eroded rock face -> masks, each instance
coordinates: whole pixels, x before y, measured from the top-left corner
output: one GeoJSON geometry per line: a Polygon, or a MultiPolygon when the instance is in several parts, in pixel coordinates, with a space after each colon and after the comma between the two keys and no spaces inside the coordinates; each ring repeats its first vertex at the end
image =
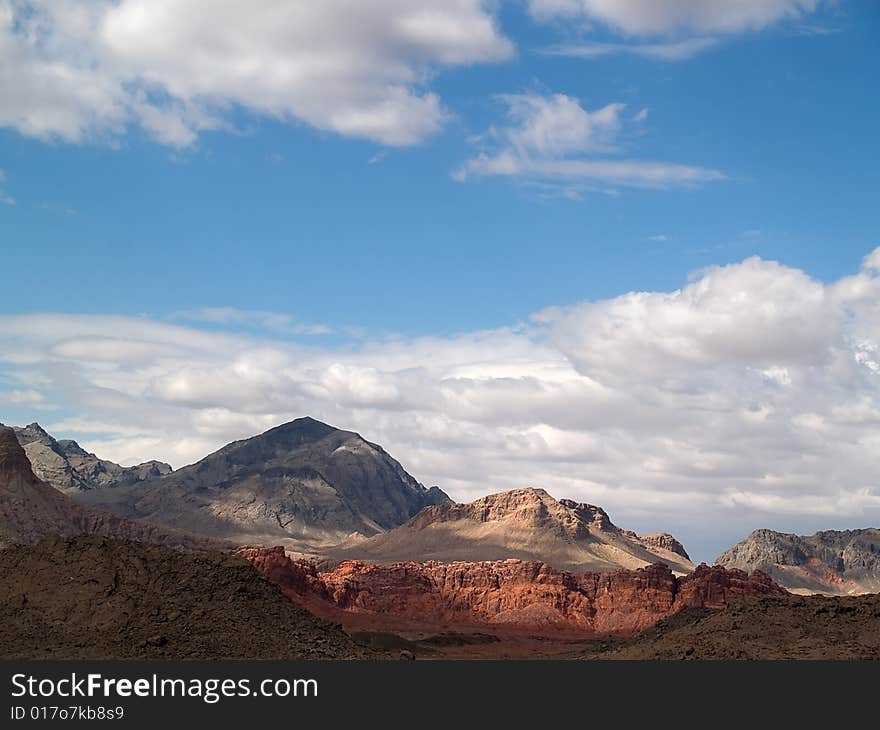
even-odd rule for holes
{"type": "Polygon", "coordinates": [[[747,538],[722,554],[715,560],[718,564],[745,570],[759,569],[771,575],[775,581],[792,591],[804,593],[845,594],[858,594],[880,592],[880,529],[866,528],[846,531],[822,531],[810,536],[803,536],[762,529],[753,531],[747,538]]]}
{"type": "Polygon", "coordinates": [[[575,574],[555,569],[544,563],[518,560],[444,563],[435,562],[376,565],[350,560],[327,572],[319,572],[314,565],[287,557],[283,548],[241,548],[238,553],[250,561],[288,596],[320,612],[320,603],[338,619],[338,610],[346,613],[351,624],[366,616],[379,616],[392,628],[396,621],[429,625],[448,624],[504,626],[535,631],[551,630],[601,634],[629,634],[643,629],[686,606],[723,607],[733,595],[785,594],[767,575],[700,565],[690,576],[676,577],[667,565],[657,564],[636,570],[575,574]]]}
{"type": "Polygon", "coordinates": [[[643,535],[638,538],[645,545],[663,549],[681,556],[690,561],[689,556],[681,542],[668,533],[654,533],[652,534],[643,535]]]}
{"type": "Polygon", "coordinates": [[[61,491],[81,491],[132,484],[170,473],[172,469],[170,465],[157,461],[151,461],[131,467],[124,467],[113,462],[101,459],[81,448],[77,442],[72,440],[57,440],[49,434],[36,422],[24,427],[14,427],[16,437],[24,449],[34,471],[39,478],[61,491]]]}

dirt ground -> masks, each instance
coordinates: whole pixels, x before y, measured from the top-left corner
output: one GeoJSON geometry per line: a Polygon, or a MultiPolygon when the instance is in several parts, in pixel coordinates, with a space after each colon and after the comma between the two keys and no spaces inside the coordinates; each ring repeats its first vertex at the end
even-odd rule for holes
{"type": "Polygon", "coordinates": [[[843,597],[799,596],[738,597],[723,610],[687,609],[620,645],[601,652],[586,652],[584,658],[619,659],[716,659],[771,660],[784,659],[835,660],[880,659],[880,594],[843,597]]]}

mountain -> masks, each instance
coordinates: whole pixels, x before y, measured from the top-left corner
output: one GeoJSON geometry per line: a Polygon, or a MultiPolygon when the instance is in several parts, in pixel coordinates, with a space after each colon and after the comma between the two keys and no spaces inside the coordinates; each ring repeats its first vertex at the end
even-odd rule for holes
{"type": "Polygon", "coordinates": [[[745,539],[719,556],[715,563],[725,566],[747,570],[759,569],[768,573],[781,585],[796,593],[821,593],[831,595],[859,594],[880,592],[880,529],[867,528],[847,531],[822,531],[810,536],[802,536],[763,529],[754,531],[745,539]]]}
{"type": "Polygon", "coordinates": [[[330,571],[319,572],[314,564],[288,557],[282,547],[272,548],[243,548],[237,551],[292,599],[315,613],[352,629],[376,629],[414,633],[447,630],[449,626],[464,630],[516,631],[545,636],[561,631],[582,636],[635,633],[686,607],[722,608],[735,595],[785,594],[767,575],[702,565],[684,577],[675,576],[667,565],[656,564],[634,570],[574,573],[558,570],[542,562],[514,560],[471,562],[404,562],[377,566],[360,561],[346,561],[330,571]]]}
{"type": "Polygon", "coordinates": [[[48,536],[69,537],[84,535],[98,535],[120,539],[148,542],[186,550],[195,550],[221,546],[215,541],[189,535],[143,523],[130,521],[117,516],[82,507],[71,500],[69,496],[38,479],[13,429],[0,424],[0,547],[15,544],[30,544],[48,536]]]}
{"type": "Polygon", "coordinates": [[[559,569],[575,571],[612,571],[620,568],[635,569],[659,562],[665,563],[678,573],[689,573],[694,567],[682,545],[669,534],[657,534],[640,537],[635,533],[617,528],[602,508],[565,499],[557,500],[541,489],[526,488],[491,495],[467,504],[448,503],[427,508],[400,527],[366,540],[351,541],[327,552],[333,561],[356,559],[374,563],[391,563],[403,561],[491,561],[511,558],[540,561],[559,569]]]}
{"type": "Polygon", "coordinates": [[[112,487],[138,482],[172,472],[171,466],[158,461],[150,461],[131,467],[124,467],[112,462],[103,460],[81,448],[77,442],[72,440],[56,440],[36,422],[24,427],[13,427],[18,441],[22,445],[37,476],[57,489],[65,492],[112,487]]]}
{"type": "Polygon", "coordinates": [[[232,443],[194,464],[135,485],[78,493],[76,497],[81,503],[101,506],[129,518],[149,521],[184,530],[251,544],[283,544],[293,549],[308,552],[345,540],[355,534],[370,536],[399,526],[427,506],[448,503],[448,497],[438,488],[425,489],[380,447],[352,432],[340,430],[310,418],[301,418],[254,437],[232,443]]]}

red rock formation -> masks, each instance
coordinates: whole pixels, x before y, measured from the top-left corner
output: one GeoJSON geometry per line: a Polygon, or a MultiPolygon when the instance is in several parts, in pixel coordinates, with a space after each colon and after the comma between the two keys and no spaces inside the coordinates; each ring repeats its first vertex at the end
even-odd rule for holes
{"type": "Polygon", "coordinates": [[[689,575],[678,579],[666,565],[657,564],[633,571],[575,574],[555,569],[544,563],[515,560],[467,563],[398,563],[390,565],[373,565],[360,561],[346,561],[330,572],[319,572],[314,565],[288,558],[280,548],[243,548],[238,551],[294,600],[352,626],[371,616],[387,629],[399,624],[452,625],[489,625],[536,631],[565,631],[601,634],[629,634],[645,628],[686,606],[724,607],[731,595],[785,593],[768,576],[757,571],[753,574],[702,565],[689,575]]]}

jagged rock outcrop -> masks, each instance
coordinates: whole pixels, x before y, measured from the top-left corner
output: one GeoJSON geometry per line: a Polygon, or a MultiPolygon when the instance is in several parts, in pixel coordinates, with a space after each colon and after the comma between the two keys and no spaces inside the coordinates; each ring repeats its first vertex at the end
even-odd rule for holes
{"type": "Polygon", "coordinates": [[[327,551],[332,563],[356,558],[373,563],[434,560],[443,562],[518,559],[545,562],[559,569],[574,571],[609,571],[621,568],[634,569],[658,562],[665,563],[678,573],[687,573],[694,567],[682,545],[669,534],[658,534],[641,537],[634,532],[617,528],[602,508],[566,499],[556,500],[543,489],[526,488],[490,495],[467,504],[448,503],[427,508],[400,527],[367,540],[353,541],[327,551]]]}
{"type": "Polygon", "coordinates": [[[794,592],[838,595],[880,592],[880,529],[867,528],[847,531],[822,531],[810,536],[802,536],[763,529],[753,531],[747,538],[719,556],[716,561],[720,565],[747,570],[759,569],[771,575],[776,582],[794,592]]]}
{"type": "Polygon", "coordinates": [[[0,546],[33,543],[47,536],[70,537],[81,535],[96,535],[165,545],[185,550],[194,550],[223,547],[222,542],[185,534],[146,523],[137,523],[114,515],[84,508],[76,504],[66,495],[37,478],[25,453],[12,429],[0,424],[0,546]]]}
{"type": "Polygon", "coordinates": [[[641,541],[644,545],[668,551],[678,555],[690,561],[689,556],[681,542],[668,533],[656,533],[639,536],[632,532],[632,536],[641,541]]]}
{"type": "Polygon", "coordinates": [[[24,427],[13,427],[18,441],[22,445],[36,475],[42,480],[61,491],[79,491],[133,484],[170,473],[172,469],[170,465],[157,461],[150,461],[131,467],[124,467],[113,462],[101,459],[81,448],[77,442],[72,440],[57,440],[49,434],[36,422],[24,427]]]}
{"type": "Polygon", "coordinates": [[[785,594],[767,575],[701,565],[688,576],[676,577],[667,565],[655,564],[638,570],[575,574],[553,568],[544,563],[518,560],[442,563],[436,562],[375,565],[359,561],[346,561],[332,571],[320,572],[313,564],[288,557],[283,548],[243,548],[237,551],[287,595],[316,612],[354,626],[380,619],[383,628],[459,625],[503,627],[536,632],[557,631],[596,634],[629,634],[647,627],[685,607],[723,607],[733,595],[785,594]]]}
{"type": "Polygon", "coordinates": [[[313,553],[322,546],[339,543],[354,534],[374,535],[402,524],[426,506],[444,503],[449,499],[439,488],[426,489],[383,449],[352,432],[343,431],[310,418],[301,418],[249,439],[233,442],[200,461],[163,477],[136,485],[77,494],[77,498],[82,504],[100,505],[126,517],[232,540],[239,543],[284,544],[293,549],[313,553]]]}

